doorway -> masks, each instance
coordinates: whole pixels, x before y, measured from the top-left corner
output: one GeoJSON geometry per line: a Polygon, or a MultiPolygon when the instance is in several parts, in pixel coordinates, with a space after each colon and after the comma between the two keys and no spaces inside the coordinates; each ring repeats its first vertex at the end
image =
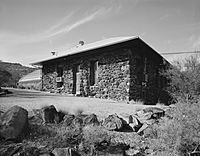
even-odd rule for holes
{"type": "Polygon", "coordinates": [[[73,68],[73,87],[72,94],[79,95],[80,95],[80,65],[75,65],[73,68]]]}

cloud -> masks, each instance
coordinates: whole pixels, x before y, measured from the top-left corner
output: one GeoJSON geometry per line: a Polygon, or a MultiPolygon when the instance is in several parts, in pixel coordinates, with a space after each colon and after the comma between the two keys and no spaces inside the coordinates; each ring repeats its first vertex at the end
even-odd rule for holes
{"type": "MultiPolygon", "coordinates": [[[[69,24],[59,30],[55,31],[52,31],[48,36],[48,37],[52,37],[57,35],[66,33],[78,27],[79,26],[84,24],[90,21],[94,20],[99,17],[103,16],[110,12],[112,9],[113,8],[104,9],[106,8],[101,8],[86,16],[81,19],[78,20],[71,24],[69,24]]],[[[62,24],[58,24],[59,26],[62,24]]]]}
{"type": "Polygon", "coordinates": [[[66,25],[66,21],[70,20],[75,13],[75,11],[74,11],[70,13],[66,16],[59,20],[56,24],[52,26],[47,30],[46,31],[45,33],[50,33],[55,30],[64,25],[65,23],[66,25]]]}
{"type": "Polygon", "coordinates": [[[17,34],[13,32],[4,31],[0,32],[0,43],[8,46],[12,44],[17,44],[30,43],[44,41],[54,37],[56,37],[59,35],[63,35],[84,24],[97,19],[98,18],[103,17],[108,14],[113,10],[113,7],[105,8],[107,7],[101,7],[103,8],[96,9],[83,15],[82,17],[77,19],[77,17],[79,17],[81,12],[78,12],[79,13],[78,15],[76,10],[70,13],[66,16],[62,18],[55,24],[46,30],[42,32],[28,35],[17,34]]]}
{"type": "Polygon", "coordinates": [[[165,14],[158,19],[162,20],[165,20],[172,16],[171,14],[167,13],[165,14]]]}

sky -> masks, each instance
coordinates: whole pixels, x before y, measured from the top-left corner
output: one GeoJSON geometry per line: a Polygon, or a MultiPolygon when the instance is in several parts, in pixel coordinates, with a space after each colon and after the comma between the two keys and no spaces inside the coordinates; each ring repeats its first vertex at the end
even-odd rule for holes
{"type": "MultiPolygon", "coordinates": [[[[67,50],[77,45],[80,40],[84,40],[85,44],[112,37],[129,36],[138,36],[159,53],[165,53],[184,51],[195,51],[200,50],[200,0],[0,0],[0,60],[10,62],[20,63],[26,65],[50,57],[52,51],[58,52],[58,55],[62,53],[67,53],[67,50]]],[[[169,59],[180,58],[180,55],[167,55],[166,58],[169,59]]]]}

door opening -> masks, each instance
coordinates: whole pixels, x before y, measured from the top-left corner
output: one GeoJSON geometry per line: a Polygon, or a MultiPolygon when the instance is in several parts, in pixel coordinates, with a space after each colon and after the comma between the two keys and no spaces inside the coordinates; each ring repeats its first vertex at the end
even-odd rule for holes
{"type": "Polygon", "coordinates": [[[75,65],[73,68],[73,87],[72,94],[79,95],[80,95],[80,65],[75,65]]]}

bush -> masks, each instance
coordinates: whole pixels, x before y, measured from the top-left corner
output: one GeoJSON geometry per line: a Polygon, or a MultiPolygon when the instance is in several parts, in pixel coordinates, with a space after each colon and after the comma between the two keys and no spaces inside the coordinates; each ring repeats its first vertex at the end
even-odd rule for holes
{"type": "Polygon", "coordinates": [[[110,140],[111,138],[109,134],[108,135],[108,131],[101,126],[85,126],[83,130],[83,139],[81,145],[79,146],[81,151],[85,154],[88,155],[92,155],[98,147],[102,146],[106,146],[110,144],[110,140]]]}
{"type": "Polygon", "coordinates": [[[172,114],[173,119],[169,119],[163,120],[163,121],[157,128],[157,134],[155,138],[154,139],[150,139],[150,148],[156,153],[153,155],[178,155],[183,156],[195,150],[195,149],[200,143],[200,136],[199,132],[200,126],[200,103],[178,103],[172,114]]]}
{"type": "Polygon", "coordinates": [[[174,62],[174,66],[169,69],[168,71],[163,73],[165,77],[167,77],[170,83],[167,89],[170,94],[174,96],[174,98],[181,100],[179,99],[181,99],[185,101],[192,100],[196,100],[200,94],[200,71],[199,73],[200,68],[200,64],[197,56],[192,56],[188,58],[187,58],[183,61],[178,61],[174,62]]]}
{"type": "MultiPolygon", "coordinates": [[[[74,148],[75,147],[79,147],[77,146],[81,143],[82,137],[82,130],[78,128],[75,128],[62,126],[60,127],[55,131],[57,132],[56,139],[57,137],[59,141],[60,139],[63,143],[64,142],[65,147],[69,147],[69,146],[74,148]]],[[[61,147],[61,144],[58,146],[61,147]]]]}

